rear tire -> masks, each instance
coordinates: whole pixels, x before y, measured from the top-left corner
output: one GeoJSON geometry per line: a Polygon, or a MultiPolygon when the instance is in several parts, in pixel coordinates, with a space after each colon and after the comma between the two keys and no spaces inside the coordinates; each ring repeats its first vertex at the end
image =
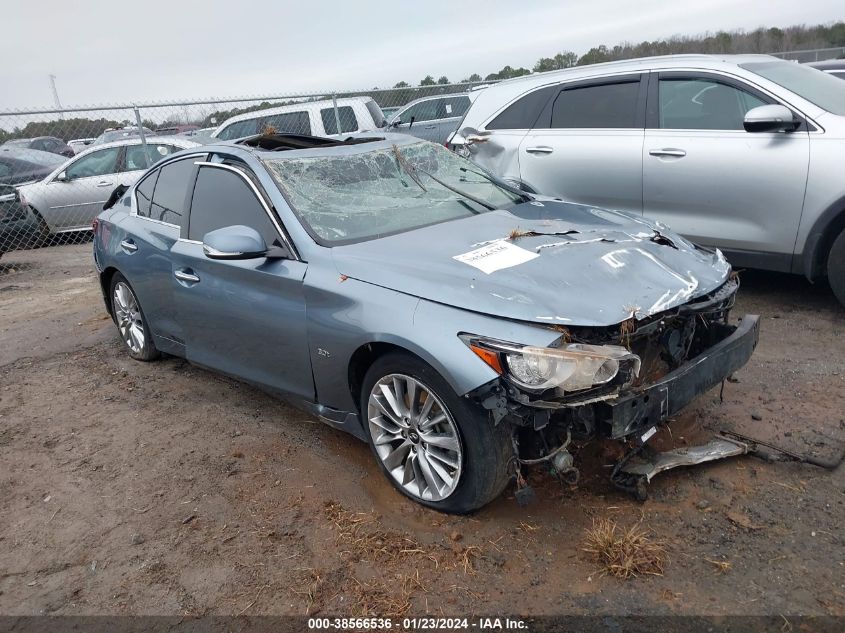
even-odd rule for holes
{"type": "Polygon", "coordinates": [[[459,397],[445,380],[431,367],[413,355],[402,352],[391,352],[377,359],[365,374],[360,397],[362,420],[372,450],[383,472],[398,490],[416,502],[444,512],[467,513],[482,507],[500,495],[509,482],[508,463],[512,453],[510,425],[504,422],[494,425],[490,413],[468,399],[459,397]],[[392,405],[391,399],[398,403],[398,409],[392,405]]]}
{"type": "Polygon", "coordinates": [[[150,361],[158,358],[160,353],[155,346],[144,315],[139,302],[133,290],[124,276],[116,272],[113,276],[110,283],[111,310],[113,319],[118,328],[120,335],[129,354],[132,358],[142,361],[150,361]]]}
{"type": "Polygon", "coordinates": [[[836,297],[841,304],[845,307],[845,230],[843,230],[835,240],[832,245],[828,255],[827,270],[829,283],[836,297]]]}
{"type": "Polygon", "coordinates": [[[36,221],[36,227],[31,236],[30,243],[30,248],[39,248],[50,245],[53,239],[53,234],[46,222],[38,211],[34,209],[31,209],[36,221]]]}

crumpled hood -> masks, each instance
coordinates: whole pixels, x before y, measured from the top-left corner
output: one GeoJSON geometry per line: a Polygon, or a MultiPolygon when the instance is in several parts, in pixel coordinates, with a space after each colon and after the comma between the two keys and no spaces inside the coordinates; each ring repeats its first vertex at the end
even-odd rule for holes
{"type": "Polygon", "coordinates": [[[440,303],[495,316],[550,324],[592,326],[615,325],[634,315],[638,320],[674,307],[717,289],[727,278],[731,268],[721,254],[698,249],[663,226],[622,213],[543,198],[502,209],[365,242],[332,248],[335,264],[342,275],[440,303]]]}

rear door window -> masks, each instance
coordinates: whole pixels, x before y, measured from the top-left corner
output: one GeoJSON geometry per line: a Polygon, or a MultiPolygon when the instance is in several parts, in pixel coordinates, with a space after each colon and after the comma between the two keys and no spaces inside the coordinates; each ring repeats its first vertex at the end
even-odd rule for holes
{"type": "Polygon", "coordinates": [[[558,90],[557,86],[549,86],[532,92],[520,98],[509,106],[492,120],[485,128],[492,130],[501,129],[530,129],[534,126],[542,111],[554,92],[558,90]]]}
{"type": "Polygon", "coordinates": [[[195,172],[197,157],[192,157],[167,164],[160,168],[150,207],[150,218],[178,226],[182,226],[182,219],[185,215],[186,201],[189,189],[193,184],[193,176],[195,172]]]}
{"type": "Polygon", "coordinates": [[[278,234],[261,202],[246,181],[245,177],[224,168],[204,166],[199,170],[192,198],[188,235],[188,239],[200,241],[209,232],[232,225],[243,225],[251,227],[260,233],[268,247],[278,240],[278,234]]]}
{"type": "Polygon", "coordinates": [[[442,99],[444,110],[444,118],[463,116],[470,107],[470,99],[466,96],[459,96],[457,97],[450,97],[442,99]]]}
{"type": "Polygon", "coordinates": [[[636,128],[637,124],[637,103],[640,84],[638,80],[564,88],[555,99],[552,109],[550,127],[558,129],[575,128],[636,128]]]}
{"type": "Polygon", "coordinates": [[[257,133],[287,133],[308,135],[312,135],[309,112],[305,111],[296,111],[277,114],[264,117],[261,121],[260,128],[257,133]]]}
{"type": "MultiPolygon", "coordinates": [[[[353,132],[358,130],[358,123],[354,112],[352,106],[343,106],[337,108],[337,112],[341,127],[341,133],[353,132]]],[[[322,121],[326,134],[338,134],[334,107],[330,108],[324,108],[320,111],[322,121]]]]}

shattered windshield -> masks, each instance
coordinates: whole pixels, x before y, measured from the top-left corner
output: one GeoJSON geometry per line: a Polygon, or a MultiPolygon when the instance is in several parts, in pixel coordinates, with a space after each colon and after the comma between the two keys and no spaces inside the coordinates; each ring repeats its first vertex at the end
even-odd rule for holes
{"type": "Polygon", "coordinates": [[[300,219],[320,241],[335,244],[361,241],[506,207],[520,200],[520,195],[499,185],[474,165],[441,146],[422,141],[353,154],[299,158],[276,158],[265,161],[300,219]]]}

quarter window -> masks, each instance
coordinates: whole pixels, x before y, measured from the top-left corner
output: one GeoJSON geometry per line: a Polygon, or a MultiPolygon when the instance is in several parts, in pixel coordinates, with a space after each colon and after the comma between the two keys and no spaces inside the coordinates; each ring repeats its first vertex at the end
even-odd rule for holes
{"type": "MultiPolygon", "coordinates": [[[[341,127],[341,133],[353,132],[358,130],[358,123],[352,107],[348,106],[344,106],[337,109],[341,127]]],[[[337,123],[334,108],[325,108],[320,110],[323,126],[327,135],[337,134],[337,123]]]]}
{"type": "Polygon", "coordinates": [[[501,129],[531,129],[537,121],[543,108],[549,100],[556,87],[545,87],[525,95],[509,106],[491,121],[485,128],[492,130],[501,129]]]}
{"type": "Polygon", "coordinates": [[[140,182],[136,188],[136,201],[137,215],[149,218],[150,216],[153,193],[159,173],[159,169],[150,174],[140,182]]]}
{"type": "Polygon", "coordinates": [[[555,100],[552,110],[551,128],[637,128],[636,114],[639,80],[628,82],[575,87],[562,90],[555,100]]]}
{"type": "Polygon", "coordinates": [[[68,166],[65,172],[68,179],[75,179],[112,174],[117,172],[117,162],[120,151],[120,147],[113,147],[93,152],[68,166]]]}
{"type": "Polygon", "coordinates": [[[192,157],[167,164],[160,168],[152,199],[149,218],[181,226],[188,191],[193,182],[196,157],[192,157]]]}
{"type": "Polygon", "coordinates": [[[729,130],[742,130],[744,117],[749,110],[767,103],[747,91],[719,82],[706,79],[680,79],[666,78],[659,81],[659,127],[664,129],[729,130]]]}
{"type": "Polygon", "coordinates": [[[259,232],[268,246],[273,245],[277,240],[277,233],[263,206],[243,177],[226,169],[214,167],[201,167],[197,179],[193,194],[188,235],[189,239],[201,241],[207,233],[227,226],[238,225],[248,226],[259,232]]]}

